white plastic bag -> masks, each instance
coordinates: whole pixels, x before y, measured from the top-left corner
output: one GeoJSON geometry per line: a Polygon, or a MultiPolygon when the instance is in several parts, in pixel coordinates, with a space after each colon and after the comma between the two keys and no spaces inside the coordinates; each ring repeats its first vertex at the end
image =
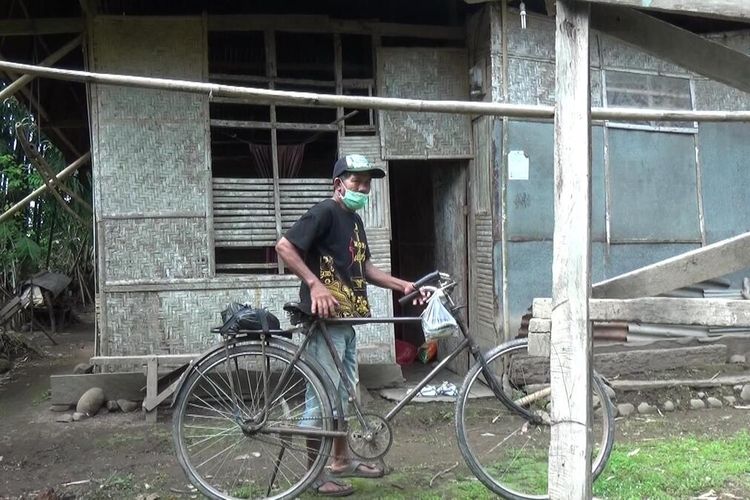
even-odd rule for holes
{"type": "Polygon", "coordinates": [[[421,315],[421,322],[425,337],[425,341],[427,341],[454,336],[455,332],[459,329],[456,321],[444,304],[444,294],[441,290],[437,290],[430,298],[427,306],[421,315]]]}

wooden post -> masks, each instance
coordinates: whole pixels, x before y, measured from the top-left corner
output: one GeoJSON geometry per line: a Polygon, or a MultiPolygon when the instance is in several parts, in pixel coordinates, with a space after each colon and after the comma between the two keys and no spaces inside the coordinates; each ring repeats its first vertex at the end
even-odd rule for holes
{"type": "MultiPolygon", "coordinates": [[[[333,35],[334,41],[334,60],[335,82],[335,93],[338,95],[343,95],[343,60],[341,34],[336,33],[333,35]]],[[[339,139],[344,136],[345,128],[345,123],[343,119],[344,115],[344,107],[336,107],[336,118],[338,122],[338,137],[339,139]]]]}
{"type": "MultiPolygon", "coordinates": [[[[278,149],[277,137],[276,106],[272,103],[270,106],[271,140],[272,168],[274,199],[274,207],[277,239],[280,239],[282,235],[282,221],[279,178],[278,149]]],[[[266,30],[264,34],[266,62],[266,75],[269,79],[269,89],[273,90],[275,86],[275,80],[277,75],[275,33],[273,30],[266,30]]],[[[278,263],[278,270],[279,274],[283,274],[284,270],[284,264],[282,259],[277,259],[278,263]]]]}
{"type": "Polygon", "coordinates": [[[590,231],[591,209],[591,153],[589,55],[589,5],[575,0],[558,0],[556,11],[556,98],[554,132],[554,215],[553,252],[553,307],[551,317],[550,375],[552,393],[551,436],[549,459],[549,495],[551,499],[591,499],[591,445],[589,437],[592,361],[589,309],[591,281],[591,250],[590,231]]]}

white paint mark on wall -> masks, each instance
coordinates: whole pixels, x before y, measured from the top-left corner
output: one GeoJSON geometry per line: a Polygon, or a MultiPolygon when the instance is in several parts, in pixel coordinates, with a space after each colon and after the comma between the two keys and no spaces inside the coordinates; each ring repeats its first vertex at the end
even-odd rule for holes
{"type": "Polygon", "coordinates": [[[529,180],[529,158],[524,151],[518,150],[508,152],[508,176],[509,180],[529,180]]]}

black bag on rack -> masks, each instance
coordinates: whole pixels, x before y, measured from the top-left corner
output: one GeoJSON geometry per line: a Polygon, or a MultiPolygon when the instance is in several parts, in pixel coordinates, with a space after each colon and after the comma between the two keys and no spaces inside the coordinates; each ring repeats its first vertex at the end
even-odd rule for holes
{"type": "Polygon", "coordinates": [[[262,331],[267,334],[275,330],[274,334],[280,335],[291,338],[291,334],[279,333],[280,327],[280,322],[278,318],[264,308],[255,308],[247,304],[242,304],[235,302],[231,302],[221,313],[223,324],[219,331],[223,334],[230,333],[237,333],[241,330],[252,330],[258,332],[262,331]]]}

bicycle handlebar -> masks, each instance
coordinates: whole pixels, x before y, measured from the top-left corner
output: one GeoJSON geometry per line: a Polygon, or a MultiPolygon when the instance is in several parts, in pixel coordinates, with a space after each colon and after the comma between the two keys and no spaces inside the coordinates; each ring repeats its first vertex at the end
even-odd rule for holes
{"type": "Polygon", "coordinates": [[[399,304],[404,305],[415,297],[420,294],[419,288],[424,285],[440,277],[440,272],[437,270],[426,275],[415,282],[413,284],[416,289],[415,291],[403,297],[398,300],[399,304]]]}

